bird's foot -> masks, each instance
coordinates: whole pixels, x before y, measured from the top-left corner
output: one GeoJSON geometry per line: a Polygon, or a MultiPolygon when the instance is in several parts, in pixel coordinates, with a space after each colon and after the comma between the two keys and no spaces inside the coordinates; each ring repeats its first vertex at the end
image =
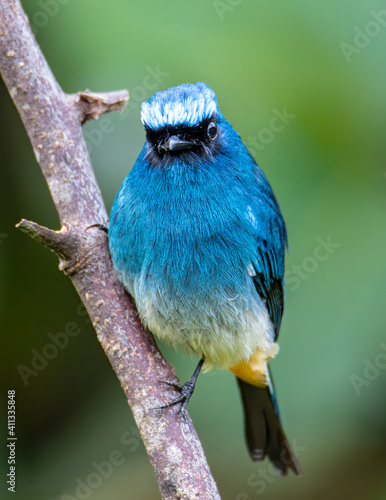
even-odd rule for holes
{"type": "Polygon", "coordinates": [[[194,391],[195,380],[191,379],[182,386],[178,384],[172,382],[166,381],[158,381],[164,383],[174,388],[180,392],[180,396],[162,405],[155,407],[151,409],[162,409],[170,407],[175,405],[181,403],[179,411],[185,418],[186,407],[194,391]]]}
{"type": "Polygon", "coordinates": [[[182,386],[176,383],[162,380],[158,382],[164,383],[169,386],[175,388],[179,393],[180,391],[180,396],[162,405],[151,408],[152,409],[162,409],[170,407],[175,405],[181,403],[179,413],[185,418],[186,411],[186,407],[189,402],[192,395],[194,391],[196,381],[199,373],[203,364],[204,360],[202,359],[199,363],[192,377],[184,384],[182,386]]]}
{"type": "Polygon", "coordinates": [[[92,225],[88,226],[86,230],[90,229],[91,228],[96,228],[101,230],[107,234],[108,234],[108,222],[106,222],[106,224],[97,223],[92,225]]]}

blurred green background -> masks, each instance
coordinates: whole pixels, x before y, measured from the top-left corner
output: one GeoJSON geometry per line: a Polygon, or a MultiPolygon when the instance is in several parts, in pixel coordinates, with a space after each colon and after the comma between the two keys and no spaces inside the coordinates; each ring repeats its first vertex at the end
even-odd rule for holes
{"type": "MultiPolygon", "coordinates": [[[[384,291],[386,230],[386,9],[384,1],[343,0],[339,2],[281,1],[179,1],[25,0],[24,5],[44,54],[63,89],[70,93],[89,88],[100,92],[128,87],[132,97],[127,110],[87,124],[84,129],[96,174],[108,209],[145,140],[140,120],[140,103],[156,91],[185,82],[205,81],[216,91],[222,112],[240,134],[273,185],[287,223],[290,245],[287,261],[286,309],[280,337],[280,354],[272,364],[284,426],[303,469],[303,478],[279,477],[268,463],[251,463],[244,444],[241,407],[233,375],[218,371],[201,376],[189,409],[224,500],[289,499],[386,499],[386,308],[384,291]],[[280,131],[272,129],[273,117],[286,114],[280,131]]],[[[156,482],[124,395],[90,325],[71,282],[58,271],[56,257],[13,227],[23,217],[57,229],[58,221],[49,193],[13,104],[1,82],[0,87],[0,267],[1,329],[2,333],[1,388],[2,402],[9,388],[17,389],[17,498],[29,500],[88,498],[96,499],[159,499],[156,482]],[[73,321],[81,331],[42,369],[22,382],[19,365],[30,368],[33,354],[43,352],[52,335],[62,331],[73,321]],[[107,461],[113,451],[121,453],[119,463],[101,477],[95,465],[107,461]]],[[[182,381],[190,377],[196,361],[160,345],[182,381]]],[[[2,478],[6,474],[5,447],[2,443],[2,478]]],[[[6,419],[2,405],[1,432],[5,433],[6,419]]],[[[3,480],[0,496],[8,494],[3,480]]]]}

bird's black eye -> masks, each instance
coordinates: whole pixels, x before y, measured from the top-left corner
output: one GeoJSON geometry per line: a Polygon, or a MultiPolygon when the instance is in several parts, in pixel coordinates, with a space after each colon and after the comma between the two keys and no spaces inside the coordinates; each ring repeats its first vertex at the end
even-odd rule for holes
{"type": "Polygon", "coordinates": [[[210,138],[213,140],[216,138],[217,134],[217,126],[215,122],[213,121],[211,121],[208,126],[207,132],[210,138]]]}

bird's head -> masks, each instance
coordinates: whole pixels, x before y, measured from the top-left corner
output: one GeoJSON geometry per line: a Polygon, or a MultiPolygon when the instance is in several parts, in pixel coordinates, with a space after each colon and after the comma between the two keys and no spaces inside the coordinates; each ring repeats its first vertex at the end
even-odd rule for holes
{"type": "Polygon", "coordinates": [[[203,83],[183,84],[155,94],[147,101],[142,104],[141,119],[146,131],[146,136],[149,147],[148,158],[156,163],[162,161],[166,162],[172,161],[177,157],[183,158],[187,160],[193,156],[213,155],[218,148],[220,132],[218,126],[218,122],[222,117],[218,107],[215,92],[203,83]]]}

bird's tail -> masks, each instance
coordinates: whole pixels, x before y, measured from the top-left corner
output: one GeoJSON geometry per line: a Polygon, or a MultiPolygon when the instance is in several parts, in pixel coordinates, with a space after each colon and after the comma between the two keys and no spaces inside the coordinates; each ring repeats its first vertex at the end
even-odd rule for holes
{"type": "Polygon", "coordinates": [[[237,378],[243,402],[245,418],[245,428],[247,444],[251,458],[255,461],[261,461],[267,455],[275,466],[285,475],[289,467],[296,475],[300,475],[300,468],[281,426],[278,408],[272,382],[268,379],[270,386],[265,388],[252,385],[237,378]]]}

